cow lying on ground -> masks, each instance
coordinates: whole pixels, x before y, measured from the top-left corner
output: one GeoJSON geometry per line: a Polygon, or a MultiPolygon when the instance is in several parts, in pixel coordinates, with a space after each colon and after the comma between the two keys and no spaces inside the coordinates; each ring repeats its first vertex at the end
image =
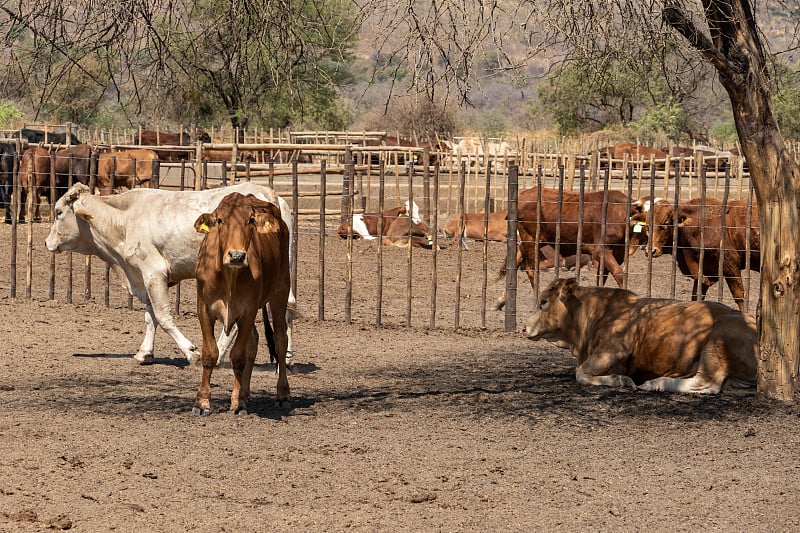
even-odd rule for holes
{"type": "Polygon", "coordinates": [[[278,370],[277,399],[281,402],[289,399],[289,387],[286,364],[287,338],[286,306],[290,291],[289,229],[281,218],[281,210],[272,203],[258,199],[254,196],[234,193],[225,196],[213,212],[201,214],[194,223],[196,231],[205,236],[199,250],[196,271],[198,302],[198,316],[203,336],[202,357],[202,378],[193,412],[197,415],[208,415],[210,411],[211,376],[220,356],[214,333],[215,321],[221,321],[224,334],[230,334],[236,325],[239,333],[231,349],[230,360],[234,375],[230,410],[234,413],[246,413],[252,372],[258,348],[258,334],[255,326],[256,314],[262,309],[266,337],[272,337],[278,370]],[[272,328],[270,324],[267,304],[272,312],[272,328]]]}
{"type": "Polygon", "coordinates": [[[97,186],[104,195],[123,188],[132,189],[137,185],[150,182],[153,176],[158,158],[156,152],[146,149],[133,149],[131,150],[105,152],[100,154],[98,158],[97,179],[97,186]]]}
{"type": "Polygon", "coordinates": [[[347,239],[352,233],[353,239],[375,240],[379,234],[379,224],[382,218],[383,238],[383,244],[401,247],[407,246],[410,238],[412,246],[429,249],[433,248],[433,238],[429,228],[419,217],[417,204],[415,202],[409,211],[408,200],[406,204],[383,212],[383,216],[379,213],[368,213],[354,214],[352,230],[347,220],[343,221],[337,229],[337,233],[340,238],[347,239]]]}
{"type": "MultiPolygon", "coordinates": [[[[133,358],[142,363],[151,363],[154,358],[154,335],[159,325],[171,336],[189,361],[199,357],[199,350],[177,327],[172,316],[168,288],[181,280],[194,278],[198,251],[203,237],[194,230],[194,222],[200,214],[213,210],[224,196],[233,192],[252,195],[279,205],[284,222],[291,229],[291,212],[287,203],[269,188],[248,183],[201,191],[170,191],[155,189],[137,189],[120,194],[102,197],[92,195],[87,185],[75,184],[56,204],[56,217],[46,241],[47,250],[55,253],[68,251],[97,256],[106,261],[119,276],[130,293],[145,304],[145,337],[133,358]]],[[[289,307],[294,304],[294,296],[290,293],[289,307]]],[[[222,338],[220,354],[224,354],[227,346],[222,346],[222,338]]],[[[288,351],[291,355],[291,331],[288,351]]]]}
{"type": "MultiPolygon", "coordinates": [[[[534,187],[520,192],[518,198],[518,232],[522,261],[518,260],[518,264],[524,264],[531,286],[535,285],[535,266],[544,256],[541,248],[559,243],[559,252],[562,257],[576,256],[577,252],[578,228],[582,225],[581,250],[590,256],[597,273],[598,285],[604,285],[610,273],[620,287],[624,284],[622,264],[626,256],[635,253],[641,243],[642,235],[630,232],[628,225],[631,212],[626,194],[618,191],[608,191],[605,219],[602,218],[606,192],[602,191],[584,193],[584,204],[583,223],[579,224],[580,192],[563,191],[560,211],[558,201],[559,189],[541,188],[540,218],[537,219],[538,188],[534,187]],[[537,220],[540,220],[538,247],[536,246],[537,220]],[[624,245],[628,232],[628,248],[624,245]],[[601,272],[601,259],[603,268],[601,272]]],[[[503,309],[506,297],[505,292],[498,300],[496,308],[503,309]]],[[[506,275],[504,267],[500,276],[506,275]]]]}
{"type": "MultiPolygon", "coordinates": [[[[506,242],[508,229],[507,218],[507,210],[489,213],[488,216],[481,212],[467,213],[464,214],[464,229],[461,239],[462,246],[467,249],[465,239],[469,238],[481,241],[485,239],[491,241],[506,242]],[[488,218],[488,229],[485,227],[488,218]]],[[[453,239],[458,231],[461,221],[458,215],[447,222],[444,228],[444,233],[447,239],[453,239]]]]}
{"type": "Polygon", "coordinates": [[[576,379],[580,384],[613,386],[655,391],[717,394],[725,384],[739,388],[755,387],[758,352],[758,336],[754,319],[717,302],[683,302],[665,299],[641,298],[628,290],[597,287],[579,287],[574,277],[555,280],[541,295],[539,309],[527,322],[526,333],[530,339],[544,339],[569,347],[577,360],[576,379]]]}
{"type": "MultiPolygon", "coordinates": [[[[692,300],[703,299],[709,288],[719,281],[720,245],[722,233],[722,201],[707,197],[704,212],[700,198],[678,205],[677,226],[677,247],[676,260],[680,272],[694,280],[692,295],[692,300]],[[702,281],[700,274],[700,251],[703,248],[702,281]],[[700,226],[704,216],[705,224],[700,226]]],[[[749,268],[756,271],[760,271],[760,236],[757,204],[753,203],[748,217],[747,201],[733,200],[727,203],[724,222],[726,227],[722,259],[722,274],[740,311],[745,312],[744,297],[744,287],[741,271],[747,267],[748,232],[749,236],[749,268]]],[[[674,204],[668,201],[656,198],[652,202],[644,201],[642,212],[631,217],[632,223],[647,231],[652,242],[652,257],[672,253],[673,235],[676,216],[674,204]],[[650,220],[652,208],[652,228],[648,225],[650,220]]]]}

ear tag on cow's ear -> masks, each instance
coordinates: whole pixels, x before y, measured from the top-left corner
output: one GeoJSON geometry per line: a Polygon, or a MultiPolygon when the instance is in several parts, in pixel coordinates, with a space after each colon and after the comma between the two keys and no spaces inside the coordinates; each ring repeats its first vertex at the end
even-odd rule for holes
{"type": "Polygon", "coordinates": [[[641,233],[642,231],[644,226],[646,226],[646,223],[642,222],[638,222],[634,225],[633,232],[636,233],[641,233]]]}
{"type": "Polygon", "coordinates": [[[264,227],[267,228],[269,227],[271,223],[270,224],[270,220],[266,220],[264,223],[264,227]]]}
{"type": "Polygon", "coordinates": [[[210,229],[208,225],[204,223],[203,222],[200,226],[200,228],[203,232],[208,233],[210,232],[210,229]]]}

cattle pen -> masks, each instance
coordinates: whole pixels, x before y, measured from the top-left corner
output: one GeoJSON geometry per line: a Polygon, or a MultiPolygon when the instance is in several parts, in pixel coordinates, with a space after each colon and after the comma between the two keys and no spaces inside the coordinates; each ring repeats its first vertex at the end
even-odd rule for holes
{"type": "MultiPolygon", "coordinates": [[[[544,153],[520,149],[487,155],[434,151],[427,147],[296,143],[197,143],[187,160],[160,163],[151,178],[136,185],[174,190],[219,187],[244,180],[271,186],[293,206],[294,238],[292,281],[304,319],[432,328],[515,330],[535,306],[537,296],[524,275],[498,279],[502,267],[517,273],[515,230],[506,242],[472,240],[462,247],[457,239],[446,239],[439,229],[462,213],[508,211],[509,227],[516,228],[517,192],[536,186],[581,193],[616,190],[627,194],[629,211],[638,199],[662,197],[676,206],[690,199],[752,200],[753,195],[744,161],[730,154],[616,159],[600,152],[584,154],[544,153]],[[419,205],[421,218],[431,229],[432,249],[384,247],[373,241],[342,239],[335,233],[338,224],[361,212],[387,210],[406,202],[419,205]],[[496,310],[496,300],[507,290],[510,297],[503,313],[496,310]],[[203,149],[228,155],[214,162],[203,156],[203,149]],[[244,162],[238,157],[245,152],[261,154],[244,162]]],[[[126,306],[131,309],[139,306],[112,278],[109,268],[94,258],[49,254],[43,244],[50,226],[47,219],[31,223],[30,201],[25,225],[15,219],[1,229],[8,257],[0,269],[2,291],[11,298],[43,299],[70,304],[99,299],[107,306],[126,306]]],[[[679,272],[675,255],[658,258],[640,251],[624,260],[624,287],[646,296],[691,299],[693,281],[679,272]]],[[[549,270],[535,265],[531,277],[537,289],[554,277],[577,276],[584,285],[599,283],[590,265],[568,270],[557,261],[549,270]]],[[[748,263],[741,274],[745,287],[745,309],[753,313],[757,299],[758,275],[748,263]]],[[[179,312],[194,312],[193,284],[181,283],[173,291],[174,308],[179,312]]],[[[721,281],[710,289],[706,297],[735,305],[730,293],[721,281]]],[[[12,210],[19,210],[21,184],[13,174],[12,210]]],[[[52,206],[58,195],[53,175],[46,200],[52,206]]],[[[758,224],[757,216],[749,215],[747,229],[758,224]]],[[[557,238],[548,243],[558,251],[561,244],[557,238]]],[[[625,239],[632,238],[636,228],[631,224],[625,239]]],[[[117,144],[113,149],[125,149],[133,145],[117,144]]],[[[560,226],[574,223],[559,219],[560,226]]]]}

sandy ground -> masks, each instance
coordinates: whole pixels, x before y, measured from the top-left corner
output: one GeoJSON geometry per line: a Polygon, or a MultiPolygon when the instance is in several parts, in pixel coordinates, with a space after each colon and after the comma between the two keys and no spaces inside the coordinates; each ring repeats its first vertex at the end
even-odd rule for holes
{"type": "MultiPolygon", "coordinates": [[[[291,377],[292,407],[274,407],[276,376],[262,345],[247,416],[227,413],[232,380],[230,368],[218,368],[213,377],[211,417],[192,417],[191,409],[200,379],[199,368],[185,363],[171,339],[159,332],[155,365],[138,367],[131,358],[143,336],[142,306],[136,302],[129,311],[126,297],[114,286],[105,307],[102,264],[93,264],[93,298],[83,301],[83,257],[75,256],[74,303],[66,303],[64,256],[58,256],[55,300],[47,300],[49,257],[41,244],[48,227],[34,224],[36,268],[31,300],[25,299],[24,272],[18,274],[18,298],[10,299],[9,260],[0,265],[0,310],[3,314],[0,371],[0,530],[5,531],[262,531],[800,531],[800,407],[763,401],[750,393],[702,397],[622,391],[576,385],[571,355],[547,343],[527,341],[521,333],[523,318],[532,308],[532,291],[520,275],[518,332],[502,332],[503,315],[489,309],[482,328],[482,247],[478,244],[462,255],[464,271],[459,277],[455,248],[440,253],[437,289],[436,329],[428,329],[431,313],[430,252],[413,252],[412,327],[406,327],[407,251],[384,249],[383,327],[375,327],[377,293],[375,244],[355,243],[352,324],[344,322],[346,245],[334,237],[326,239],[324,322],[319,322],[319,259],[315,233],[302,234],[297,289],[303,316],[295,322],[296,369],[291,377]],[[456,330],[455,285],[461,279],[461,302],[456,330]]],[[[194,309],[194,283],[183,283],[178,325],[196,342],[201,337],[194,309]]],[[[492,277],[504,254],[500,245],[490,247],[488,300],[496,298],[503,286],[492,277]]],[[[659,291],[668,291],[669,263],[664,258],[654,282],[659,291]]],[[[632,266],[632,285],[641,286],[644,261],[632,266]]],[[[8,250],[9,228],[0,226],[0,249],[8,250]]],[[[691,283],[679,278],[678,297],[686,297],[691,283]]]]}

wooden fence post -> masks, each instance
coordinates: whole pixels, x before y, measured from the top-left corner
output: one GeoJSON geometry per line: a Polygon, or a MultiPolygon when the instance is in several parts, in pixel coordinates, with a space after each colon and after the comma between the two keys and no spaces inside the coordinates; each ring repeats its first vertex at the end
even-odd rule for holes
{"type": "Polygon", "coordinates": [[[518,165],[511,165],[508,169],[508,195],[507,199],[508,213],[508,228],[506,256],[506,297],[504,323],[505,332],[512,332],[516,330],[517,292],[517,269],[516,258],[518,243],[517,235],[518,215],[518,165]]]}

